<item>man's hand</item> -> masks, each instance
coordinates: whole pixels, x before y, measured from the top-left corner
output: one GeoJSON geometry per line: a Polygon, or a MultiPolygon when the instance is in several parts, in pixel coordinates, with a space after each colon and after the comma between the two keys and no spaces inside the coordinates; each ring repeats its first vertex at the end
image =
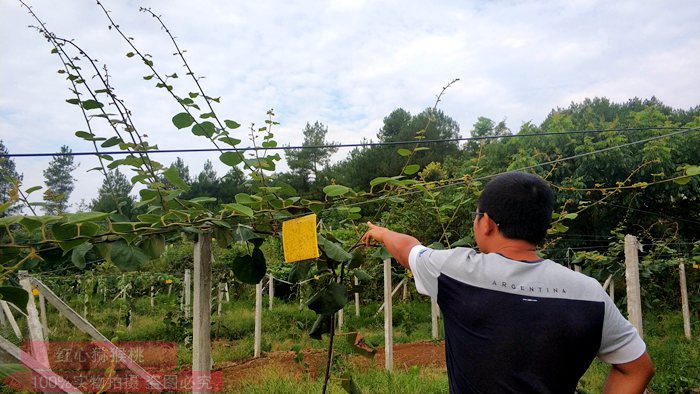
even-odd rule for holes
{"type": "Polygon", "coordinates": [[[383,238],[383,234],[390,230],[383,227],[377,226],[371,223],[372,222],[367,222],[368,227],[368,231],[362,237],[360,242],[366,246],[370,246],[372,240],[376,241],[383,244],[384,243],[383,238]]]}
{"type": "Polygon", "coordinates": [[[382,243],[393,257],[405,268],[409,268],[409,253],[412,248],[420,243],[417,239],[409,235],[395,232],[383,227],[377,226],[368,221],[368,230],[361,239],[361,243],[368,246],[372,240],[382,243]]]}

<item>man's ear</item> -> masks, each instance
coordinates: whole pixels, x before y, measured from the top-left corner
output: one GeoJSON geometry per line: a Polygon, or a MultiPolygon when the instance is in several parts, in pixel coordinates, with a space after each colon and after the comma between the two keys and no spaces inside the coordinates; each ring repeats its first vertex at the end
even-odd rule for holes
{"type": "Polygon", "coordinates": [[[496,222],[489,217],[488,213],[484,213],[482,220],[485,220],[485,229],[484,229],[486,234],[491,235],[494,233],[499,231],[498,224],[497,226],[496,222]]]}

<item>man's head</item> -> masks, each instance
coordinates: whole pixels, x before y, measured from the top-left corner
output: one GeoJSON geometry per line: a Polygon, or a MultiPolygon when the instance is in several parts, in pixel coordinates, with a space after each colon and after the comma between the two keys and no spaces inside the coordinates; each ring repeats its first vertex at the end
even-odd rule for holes
{"type": "Polygon", "coordinates": [[[526,241],[531,244],[536,245],[543,241],[547,233],[551,220],[554,195],[548,184],[541,178],[535,175],[521,172],[510,172],[498,176],[487,183],[477,202],[478,212],[486,214],[497,226],[498,230],[506,238],[526,241]]]}

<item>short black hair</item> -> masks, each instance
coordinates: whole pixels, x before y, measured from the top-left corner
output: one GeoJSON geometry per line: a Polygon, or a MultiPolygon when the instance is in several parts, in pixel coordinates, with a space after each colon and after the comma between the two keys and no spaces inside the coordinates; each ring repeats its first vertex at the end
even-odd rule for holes
{"type": "Polygon", "coordinates": [[[554,194],[546,181],[536,175],[522,172],[509,172],[500,175],[488,182],[478,199],[477,205],[480,212],[488,213],[489,217],[499,226],[499,230],[506,238],[524,240],[532,244],[537,245],[545,239],[552,217],[554,194]]]}

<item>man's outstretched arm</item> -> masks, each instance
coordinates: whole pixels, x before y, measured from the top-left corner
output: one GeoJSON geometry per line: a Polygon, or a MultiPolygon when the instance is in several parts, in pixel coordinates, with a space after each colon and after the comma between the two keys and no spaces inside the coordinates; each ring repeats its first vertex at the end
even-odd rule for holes
{"type": "Polygon", "coordinates": [[[647,385],[655,373],[654,365],[646,351],[642,356],[635,360],[624,364],[615,364],[611,366],[604,388],[604,393],[613,394],[639,394],[643,393],[647,385]]]}
{"type": "Polygon", "coordinates": [[[367,222],[369,228],[360,241],[366,245],[369,245],[370,241],[374,240],[383,244],[391,255],[405,268],[409,268],[409,254],[412,248],[420,243],[417,239],[409,235],[395,232],[383,227],[373,225],[371,222],[367,222]]]}

